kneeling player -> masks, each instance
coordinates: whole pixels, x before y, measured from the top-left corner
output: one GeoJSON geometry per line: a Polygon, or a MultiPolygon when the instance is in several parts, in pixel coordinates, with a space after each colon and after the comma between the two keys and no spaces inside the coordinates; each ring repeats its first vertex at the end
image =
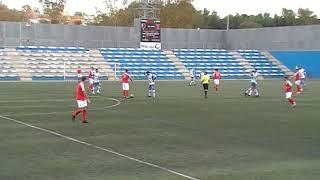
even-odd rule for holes
{"type": "Polygon", "coordinates": [[[86,81],[86,77],[82,77],[81,81],[79,81],[76,90],[76,97],[78,105],[78,109],[76,111],[72,112],[72,120],[74,121],[77,115],[81,113],[82,113],[82,123],[88,123],[87,118],[86,120],[87,115],[86,106],[87,108],[87,103],[91,103],[88,97],[87,96],[85,89],[84,82],[86,81]]]}
{"type": "Polygon", "coordinates": [[[285,77],[284,80],[285,82],[283,86],[283,89],[285,93],[286,97],[287,98],[290,105],[294,108],[296,107],[296,102],[292,97],[292,84],[289,79],[289,77],[285,77]]]}

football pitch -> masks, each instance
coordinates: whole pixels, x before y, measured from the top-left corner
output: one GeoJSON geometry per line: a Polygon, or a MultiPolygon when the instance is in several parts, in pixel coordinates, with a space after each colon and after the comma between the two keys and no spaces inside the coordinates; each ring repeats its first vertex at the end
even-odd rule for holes
{"type": "Polygon", "coordinates": [[[147,82],[135,82],[132,91],[136,97],[126,100],[121,97],[120,82],[103,82],[102,96],[90,96],[93,103],[88,108],[88,124],[82,124],[80,118],[72,123],[71,112],[76,106],[74,98],[76,82],[30,82],[26,83],[20,82],[0,83],[0,180],[189,180],[320,180],[320,94],[320,81],[308,81],[304,93],[296,97],[298,107],[294,110],[288,105],[283,93],[281,80],[264,81],[259,82],[260,98],[244,97],[243,92],[249,85],[248,81],[223,81],[220,93],[214,93],[211,86],[208,99],[203,99],[203,93],[199,86],[189,87],[186,81],[165,81],[157,82],[157,99],[147,98],[147,82]]]}

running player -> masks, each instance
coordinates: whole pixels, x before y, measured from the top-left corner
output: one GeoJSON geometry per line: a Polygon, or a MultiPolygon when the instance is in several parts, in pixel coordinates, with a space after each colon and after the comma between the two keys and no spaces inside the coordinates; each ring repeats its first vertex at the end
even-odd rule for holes
{"type": "Polygon", "coordinates": [[[202,70],[200,73],[200,78],[201,80],[204,74],[205,74],[205,70],[202,70]]]}
{"type": "Polygon", "coordinates": [[[217,68],[214,70],[213,77],[213,82],[214,86],[213,87],[216,93],[217,91],[218,93],[221,78],[221,74],[217,68]]]}
{"type": "Polygon", "coordinates": [[[92,68],[90,69],[88,74],[89,84],[90,84],[88,88],[89,88],[90,91],[92,91],[93,87],[93,80],[94,74],[93,76],[94,72],[94,67],[90,67],[92,68]]]}
{"type": "Polygon", "coordinates": [[[300,73],[299,68],[296,68],[296,73],[294,74],[295,78],[295,82],[297,89],[296,95],[297,94],[301,94],[303,91],[303,89],[301,85],[301,71],[300,73]]]}
{"type": "Polygon", "coordinates": [[[132,82],[133,81],[128,72],[128,70],[125,70],[121,77],[123,92],[124,99],[125,98],[129,98],[129,80],[132,82]]]}
{"type": "Polygon", "coordinates": [[[146,74],[148,81],[148,97],[152,97],[155,98],[156,96],[156,92],[155,85],[156,75],[153,74],[148,71],[144,74],[146,74]]]}
{"type": "Polygon", "coordinates": [[[304,68],[303,69],[303,65],[302,67],[301,65],[299,70],[301,74],[301,86],[305,86],[306,72],[304,68]]]}
{"type": "Polygon", "coordinates": [[[100,94],[101,83],[100,82],[100,74],[98,70],[99,69],[95,69],[95,71],[93,75],[93,85],[92,92],[94,95],[96,90],[96,93],[100,94]]]}
{"type": "Polygon", "coordinates": [[[87,110],[86,112],[87,103],[91,103],[91,102],[87,96],[85,89],[84,82],[86,81],[86,77],[82,77],[81,79],[82,80],[78,82],[76,90],[76,98],[78,105],[78,109],[76,111],[72,112],[72,120],[74,121],[77,115],[81,113],[82,113],[82,123],[88,123],[87,118],[87,110]]]}
{"type": "Polygon", "coordinates": [[[257,78],[260,76],[258,72],[256,71],[258,70],[255,70],[251,71],[250,76],[250,80],[251,86],[250,88],[246,90],[245,95],[246,96],[251,96],[253,92],[257,98],[258,96],[259,98],[259,93],[257,89],[257,78]]]}
{"type": "Polygon", "coordinates": [[[81,81],[82,77],[82,71],[80,66],[78,66],[77,71],[77,75],[78,81],[81,81]]]}
{"type": "Polygon", "coordinates": [[[190,76],[191,80],[189,84],[189,86],[193,86],[191,85],[195,86],[196,85],[195,81],[194,77],[195,79],[195,72],[193,67],[191,70],[190,68],[190,76]]]}
{"type": "Polygon", "coordinates": [[[296,102],[292,97],[292,84],[289,79],[290,78],[286,76],[284,79],[284,82],[283,89],[285,93],[287,100],[288,98],[288,102],[294,109],[296,106],[296,102]]]}
{"type": "Polygon", "coordinates": [[[205,97],[205,98],[209,98],[207,96],[209,86],[209,82],[210,78],[208,74],[206,73],[208,72],[204,72],[204,74],[201,79],[201,82],[203,86],[205,97]]]}

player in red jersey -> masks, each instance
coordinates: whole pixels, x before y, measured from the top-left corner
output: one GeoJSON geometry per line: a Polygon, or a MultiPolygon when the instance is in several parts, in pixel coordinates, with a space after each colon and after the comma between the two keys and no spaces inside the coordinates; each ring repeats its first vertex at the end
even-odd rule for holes
{"type": "Polygon", "coordinates": [[[213,89],[216,91],[214,92],[218,92],[221,78],[221,74],[217,68],[214,70],[213,77],[213,89]]]}
{"type": "Polygon", "coordinates": [[[88,123],[87,118],[87,110],[86,112],[87,103],[91,103],[91,102],[87,96],[86,91],[85,93],[85,89],[84,82],[86,81],[86,77],[82,77],[81,79],[82,80],[78,82],[76,90],[76,98],[78,105],[78,107],[76,111],[72,112],[72,120],[74,121],[77,115],[81,113],[82,113],[82,123],[88,123]]]}
{"type": "Polygon", "coordinates": [[[80,66],[78,66],[77,71],[77,75],[78,81],[81,81],[82,77],[82,71],[80,66]]]}
{"type": "Polygon", "coordinates": [[[297,94],[299,94],[303,92],[303,89],[301,83],[301,79],[302,75],[300,71],[299,70],[298,68],[295,74],[294,73],[295,78],[295,82],[297,89],[296,95],[297,94]]]}
{"type": "Polygon", "coordinates": [[[286,97],[287,98],[290,105],[294,108],[296,107],[296,102],[292,97],[292,84],[289,79],[289,77],[285,77],[284,80],[283,90],[284,90],[286,97]]]}
{"type": "Polygon", "coordinates": [[[89,84],[88,88],[91,92],[93,88],[93,84],[94,72],[94,67],[90,67],[92,68],[89,70],[88,78],[89,80],[89,84]]]}
{"type": "Polygon", "coordinates": [[[129,74],[128,71],[129,70],[124,70],[126,71],[122,74],[121,78],[123,89],[123,94],[124,98],[129,98],[129,80],[132,81],[132,79],[129,74]]]}

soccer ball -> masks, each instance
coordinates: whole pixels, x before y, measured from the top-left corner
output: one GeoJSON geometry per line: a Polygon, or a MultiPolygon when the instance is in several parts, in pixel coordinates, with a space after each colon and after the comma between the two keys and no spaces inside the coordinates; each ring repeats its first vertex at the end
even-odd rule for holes
{"type": "Polygon", "coordinates": [[[130,98],[134,98],[134,94],[132,94],[131,93],[130,98]]]}

